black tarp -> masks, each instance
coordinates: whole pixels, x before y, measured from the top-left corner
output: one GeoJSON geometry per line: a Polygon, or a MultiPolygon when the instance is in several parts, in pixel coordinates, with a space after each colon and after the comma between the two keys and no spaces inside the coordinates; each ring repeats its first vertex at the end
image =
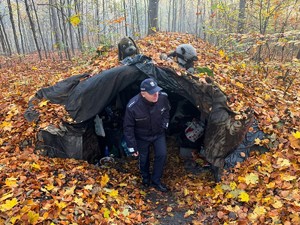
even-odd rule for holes
{"type": "Polygon", "coordinates": [[[62,104],[75,122],[80,123],[92,118],[99,113],[124,89],[137,81],[141,81],[147,77],[152,77],[156,79],[158,83],[163,89],[177,94],[187,99],[202,112],[208,114],[212,105],[217,102],[221,104],[230,112],[232,111],[227,107],[225,94],[222,93],[219,88],[211,84],[201,84],[191,76],[180,76],[173,70],[169,68],[155,66],[151,59],[143,55],[139,55],[132,59],[128,58],[123,62],[127,65],[122,65],[102,72],[89,78],[86,74],[74,76],[60,82],[50,87],[39,89],[35,96],[40,99],[45,98],[56,104],[62,104]]]}
{"type": "Polygon", "coordinates": [[[74,76],[58,83],[50,87],[40,89],[36,94],[37,99],[45,98],[54,103],[62,104],[75,122],[81,124],[94,118],[97,114],[101,114],[104,110],[112,101],[118,97],[123,100],[122,104],[125,108],[127,101],[134,95],[130,94],[125,98],[123,97],[127,94],[123,91],[126,89],[127,93],[135,87],[138,92],[138,84],[144,79],[148,77],[155,78],[164,91],[178,95],[189,101],[193,106],[199,110],[200,119],[206,124],[206,130],[204,136],[204,142],[205,153],[209,162],[218,167],[224,167],[224,158],[237,147],[242,141],[251,121],[248,119],[238,123],[234,119],[234,114],[227,105],[227,96],[212,82],[202,82],[196,77],[192,75],[179,75],[172,69],[155,65],[150,58],[143,55],[138,55],[133,58],[128,57],[123,61],[123,65],[104,71],[99,74],[90,77],[86,74],[74,76]]]}

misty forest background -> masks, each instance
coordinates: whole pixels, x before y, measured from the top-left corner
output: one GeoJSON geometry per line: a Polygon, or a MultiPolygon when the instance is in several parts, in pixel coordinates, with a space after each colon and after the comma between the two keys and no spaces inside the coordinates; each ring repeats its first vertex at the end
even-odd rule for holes
{"type": "Polygon", "coordinates": [[[74,56],[81,53],[87,54],[95,52],[98,46],[112,47],[124,36],[130,36],[136,40],[158,31],[180,32],[194,34],[206,41],[224,50],[229,54],[241,54],[245,57],[260,63],[267,63],[274,60],[281,62],[291,61],[294,57],[300,59],[300,25],[299,21],[300,15],[300,0],[294,0],[153,0],[69,0],[1,0],[0,5],[0,55],[5,56],[17,55],[21,57],[33,53],[38,53],[39,60],[58,56],[62,59],[70,59],[74,56]]]}

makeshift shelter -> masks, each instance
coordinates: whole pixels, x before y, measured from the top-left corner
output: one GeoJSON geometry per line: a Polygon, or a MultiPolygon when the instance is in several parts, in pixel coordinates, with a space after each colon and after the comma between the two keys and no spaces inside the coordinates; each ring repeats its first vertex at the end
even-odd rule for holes
{"type": "MultiPolygon", "coordinates": [[[[178,122],[186,120],[190,122],[196,119],[203,127],[203,135],[199,134],[199,142],[195,142],[196,147],[204,149],[203,153],[208,162],[219,168],[224,168],[225,158],[242,142],[247,131],[253,120],[250,110],[247,118],[238,121],[234,120],[235,113],[228,108],[226,95],[209,79],[203,82],[193,75],[178,75],[173,69],[169,68],[156,66],[149,57],[138,55],[133,58],[127,57],[121,65],[90,77],[86,74],[73,76],[50,87],[40,89],[34,97],[40,99],[44,98],[54,103],[64,105],[66,110],[75,122],[71,124],[65,122],[60,128],[48,128],[39,132],[41,142],[37,145],[42,147],[45,155],[53,157],[67,157],[86,160],[92,163],[104,155],[103,150],[108,139],[120,136],[113,132],[122,133],[122,115],[129,99],[139,92],[139,86],[142,80],[148,77],[156,79],[158,83],[169,96],[172,108],[169,135],[182,131],[178,122]],[[100,130],[103,124],[106,135],[96,134],[95,126],[100,117],[100,130]],[[185,111],[180,115],[179,111],[185,111]]],[[[31,121],[37,116],[30,106],[24,117],[31,121]]]]}

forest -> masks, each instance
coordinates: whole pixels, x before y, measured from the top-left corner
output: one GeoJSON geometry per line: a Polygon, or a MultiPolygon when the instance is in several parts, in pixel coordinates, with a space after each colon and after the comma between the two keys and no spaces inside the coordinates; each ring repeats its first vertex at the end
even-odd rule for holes
{"type": "Polygon", "coordinates": [[[294,0],[84,0],[1,0],[0,5],[0,189],[0,224],[119,224],[182,224],[186,225],[215,224],[300,224],[300,166],[300,79],[300,1],[294,0]],[[163,180],[171,188],[169,193],[160,193],[153,188],[145,189],[140,186],[141,180],[136,160],[129,157],[116,160],[114,165],[102,166],[71,158],[54,158],[45,156],[35,149],[39,131],[45,129],[50,125],[60,126],[61,122],[70,119],[63,105],[55,104],[47,100],[41,100],[34,108],[40,113],[37,121],[29,121],[24,118],[30,100],[38,90],[79,74],[87,74],[100,77],[103,72],[120,66],[117,45],[121,38],[126,36],[133,37],[142,54],[151,58],[157,66],[171,67],[180,76],[187,76],[186,72],[175,63],[162,60],[160,54],[174,51],[179,44],[188,43],[196,48],[198,59],[195,63],[195,73],[191,76],[197,81],[209,77],[227,97],[229,107],[240,116],[246,109],[251,108],[255,116],[259,129],[267,135],[262,139],[255,139],[256,149],[241,162],[223,174],[220,183],[214,180],[210,171],[205,169],[206,161],[197,154],[193,154],[190,169],[180,156],[178,147],[172,137],[168,143],[168,158],[163,180]],[[268,149],[262,154],[257,148],[268,149]]]}

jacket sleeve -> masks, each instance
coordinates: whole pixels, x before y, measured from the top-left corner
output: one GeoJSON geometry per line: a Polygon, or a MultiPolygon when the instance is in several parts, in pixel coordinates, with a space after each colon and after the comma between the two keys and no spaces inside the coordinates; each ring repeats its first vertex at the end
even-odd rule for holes
{"type": "Polygon", "coordinates": [[[162,115],[162,125],[164,129],[167,129],[169,125],[169,116],[170,118],[169,114],[171,107],[168,99],[166,95],[165,97],[164,102],[164,109],[162,115]]]}
{"type": "Polygon", "coordinates": [[[135,136],[134,125],[135,127],[135,120],[132,112],[127,106],[124,118],[123,127],[123,132],[126,142],[128,149],[131,154],[136,152],[138,151],[137,148],[135,136]]]}

